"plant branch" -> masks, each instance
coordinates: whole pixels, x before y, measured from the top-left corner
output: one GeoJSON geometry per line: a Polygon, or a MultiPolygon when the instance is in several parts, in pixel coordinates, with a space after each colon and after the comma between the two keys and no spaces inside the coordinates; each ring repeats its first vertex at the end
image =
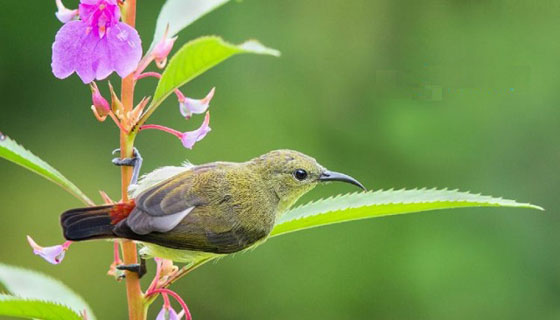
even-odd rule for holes
{"type": "MultiPolygon", "coordinates": [[[[126,271],[126,286],[128,305],[129,320],[145,320],[147,311],[144,305],[143,295],[140,284],[139,278],[137,273],[126,271]]],[[[122,122],[126,122],[126,118],[133,107],[134,85],[134,74],[132,73],[122,80],[121,91],[121,99],[124,109],[122,122]]],[[[137,263],[137,254],[136,245],[131,240],[121,240],[121,246],[124,264],[133,264],[137,263]]],[[[127,133],[120,130],[120,149],[122,158],[128,158],[133,156],[133,147],[135,134],[127,133]]],[[[136,6],[136,0],[128,0],[124,3],[123,14],[123,21],[133,27],[135,26],[136,6]]],[[[121,166],[121,195],[123,203],[128,200],[128,188],[132,173],[132,168],[125,166],[121,166]]]]}

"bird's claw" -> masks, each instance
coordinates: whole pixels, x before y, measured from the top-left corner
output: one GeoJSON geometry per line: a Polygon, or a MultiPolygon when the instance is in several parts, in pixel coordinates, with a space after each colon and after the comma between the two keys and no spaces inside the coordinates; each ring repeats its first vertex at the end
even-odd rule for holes
{"type": "MultiPolygon", "coordinates": [[[[138,161],[142,161],[142,158],[137,148],[135,146],[133,149],[133,157],[129,158],[116,158],[112,159],[112,163],[118,166],[135,166],[136,162],[138,161]]],[[[112,155],[116,155],[116,154],[120,153],[120,148],[118,148],[112,151],[112,155]]]]}
{"type": "Polygon", "coordinates": [[[129,166],[134,167],[136,163],[138,160],[138,158],[134,157],[130,158],[122,158],[124,159],[118,158],[113,158],[112,161],[113,164],[119,166],[129,166]]]}
{"type": "MultiPolygon", "coordinates": [[[[138,180],[139,174],[143,159],[140,154],[137,148],[133,148],[133,157],[129,158],[113,158],[112,161],[113,164],[119,166],[129,166],[133,167],[133,174],[131,178],[131,184],[135,184],[138,180]]],[[[120,148],[112,151],[113,155],[120,153],[120,148]]]]}
{"type": "Polygon", "coordinates": [[[123,265],[118,265],[115,267],[119,270],[125,270],[130,272],[134,272],[138,274],[138,279],[142,278],[142,276],[146,274],[147,270],[146,265],[146,263],[144,259],[140,259],[140,263],[123,265]]]}

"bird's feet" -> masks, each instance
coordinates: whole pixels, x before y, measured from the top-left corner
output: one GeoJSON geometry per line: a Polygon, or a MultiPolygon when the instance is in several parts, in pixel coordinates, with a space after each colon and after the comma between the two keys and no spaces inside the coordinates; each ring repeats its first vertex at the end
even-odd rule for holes
{"type": "MultiPolygon", "coordinates": [[[[133,166],[133,173],[131,179],[130,184],[136,184],[139,176],[139,174],[143,159],[138,151],[135,147],[133,150],[133,158],[113,158],[112,161],[113,164],[119,166],[133,166]]],[[[114,149],[112,154],[120,153],[120,149],[114,149]]]]}
{"type": "Polygon", "coordinates": [[[147,270],[146,264],[146,260],[141,258],[140,259],[140,263],[123,265],[118,265],[115,267],[119,270],[124,270],[137,273],[139,279],[143,277],[142,276],[146,274],[147,270]]]}

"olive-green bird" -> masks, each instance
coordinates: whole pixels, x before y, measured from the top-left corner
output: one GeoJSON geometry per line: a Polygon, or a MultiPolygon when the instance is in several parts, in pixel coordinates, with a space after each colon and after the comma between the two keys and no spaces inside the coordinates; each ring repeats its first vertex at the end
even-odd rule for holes
{"type": "MultiPolygon", "coordinates": [[[[275,225],[276,219],[289,209],[300,197],[322,182],[337,181],[348,182],[366,190],[358,181],[349,176],[327,170],[310,157],[299,152],[288,150],[276,150],[243,163],[215,162],[196,166],[189,164],[179,167],[163,167],[143,176],[138,183],[131,185],[130,191],[131,203],[74,209],[62,213],[61,220],[65,238],[74,241],[94,239],[122,238],[140,241],[144,246],[140,252],[143,257],[158,257],[190,263],[240,251],[256,245],[265,240],[275,225]]],[[[136,164],[134,177],[138,177],[139,163],[129,161],[120,165],[136,164]]],[[[141,160],[139,156],[130,160],[141,160]]]]}

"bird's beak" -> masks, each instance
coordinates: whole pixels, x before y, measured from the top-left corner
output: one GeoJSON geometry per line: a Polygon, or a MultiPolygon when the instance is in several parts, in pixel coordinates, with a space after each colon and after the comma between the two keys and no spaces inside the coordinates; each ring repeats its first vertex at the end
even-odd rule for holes
{"type": "Polygon", "coordinates": [[[339,181],[349,183],[359,187],[365,191],[367,191],[367,189],[358,181],[352,177],[341,173],[329,171],[325,171],[319,176],[318,180],[321,181],[339,181]]]}

